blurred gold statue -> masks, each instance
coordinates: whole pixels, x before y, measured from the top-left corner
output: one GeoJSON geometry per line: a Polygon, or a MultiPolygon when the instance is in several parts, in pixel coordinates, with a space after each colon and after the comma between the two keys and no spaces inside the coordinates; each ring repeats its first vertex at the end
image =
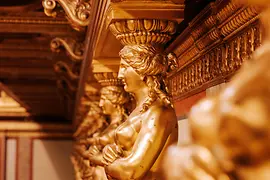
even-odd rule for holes
{"type": "Polygon", "coordinates": [[[98,102],[94,101],[90,103],[90,109],[86,117],[83,121],[78,127],[75,133],[74,132],[74,137],[76,140],[73,145],[74,151],[71,156],[71,160],[73,164],[74,167],[76,180],[83,180],[87,179],[87,180],[91,179],[94,174],[95,170],[95,168],[91,166],[88,157],[89,157],[87,152],[88,152],[89,145],[81,143],[82,139],[84,139],[88,137],[95,137],[99,135],[101,130],[107,125],[107,123],[104,117],[101,108],[97,105],[99,105],[98,102]]]}
{"type": "Polygon", "coordinates": [[[114,134],[115,130],[119,125],[121,123],[126,119],[127,115],[127,109],[125,106],[130,100],[128,93],[124,91],[123,86],[106,86],[101,89],[101,96],[99,104],[103,111],[103,114],[110,116],[110,123],[108,127],[97,136],[86,140],[90,147],[87,152],[89,160],[92,165],[96,166],[95,171],[93,175],[93,179],[100,180],[107,179],[106,175],[104,171],[104,168],[99,165],[103,165],[103,161],[102,150],[105,146],[109,144],[114,143],[114,134]]]}
{"type": "Polygon", "coordinates": [[[118,77],[123,80],[125,90],[133,95],[136,102],[136,106],[125,122],[119,125],[114,134],[115,143],[106,146],[103,150],[103,155],[106,173],[109,179],[129,180],[132,179],[159,179],[156,173],[161,158],[166,146],[177,141],[177,135],[176,116],[164,81],[164,77],[170,68],[174,66],[174,62],[172,56],[167,56],[162,53],[161,49],[151,45],[126,45],[120,52],[121,61],[118,77]]]}
{"type": "Polygon", "coordinates": [[[270,30],[269,22],[270,14],[270,8],[268,7],[269,1],[263,0],[250,0],[247,2],[266,6],[267,7],[262,16],[262,22],[264,26],[266,38],[264,43],[255,52],[252,59],[244,65],[237,74],[220,94],[215,97],[208,98],[203,100],[192,108],[189,117],[193,141],[194,144],[182,147],[172,146],[166,155],[164,163],[164,172],[166,179],[170,180],[179,179],[191,179],[195,180],[208,179],[219,179],[217,180],[238,179],[253,180],[255,179],[266,180],[270,179],[270,96],[270,63],[269,59],[270,55],[270,38],[269,40],[270,30]]]}

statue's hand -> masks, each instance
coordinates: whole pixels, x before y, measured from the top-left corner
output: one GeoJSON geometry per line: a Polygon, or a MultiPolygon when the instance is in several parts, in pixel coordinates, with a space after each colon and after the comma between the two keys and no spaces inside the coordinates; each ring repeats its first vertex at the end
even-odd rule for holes
{"type": "Polygon", "coordinates": [[[88,151],[89,155],[90,156],[94,156],[100,153],[100,152],[99,148],[95,145],[94,145],[90,147],[88,151]]]}
{"type": "Polygon", "coordinates": [[[122,153],[123,153],[121,148],[115,144],[111,144],[106,146],[105,146],[103,150],[103,155],[104,163],[108,165],[109,164],[113,163],[114,161],[120,157],[121,157],[122,153]]]}

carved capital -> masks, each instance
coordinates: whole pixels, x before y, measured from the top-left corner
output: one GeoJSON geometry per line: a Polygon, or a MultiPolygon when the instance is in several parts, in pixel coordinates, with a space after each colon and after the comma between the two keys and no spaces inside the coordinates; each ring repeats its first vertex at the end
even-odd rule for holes
{"type": "Polygon", "coordinates": [[[179,24],[184,18],[184,9],[185,5],[183,0],[161,0],[163,1],[157,0],[147,0],[149,1],[141,0],[113,0],[110,5],[107,11],[107,23],[108,25],[115,21],[131,19],[164,19],[168,20],[177,21],[179,24]]]}
{"type": "Polygon", "coordinates": [[[118,86],[123,85],[121,80],[117,79],[118,73],[114,72],[105,72],[103,73],[95,73],[94,76],[97,80],[102,86],[118,86]]]}
{"type": "Polygon", "coordinates": [[[83,27],[88,26],[88,25],[90,21],[91,5],[91,1],[89,0],[43,0],[42,2],[42,6],[43,4],[45,14],[48,16],[56,17],[57,15],[57,10],[56,12],[57,6],[57,2],[63,8],[66,14],[68,19],[73,27],[77,30],[81,30],[82,28],[83,27]]]}
{"type": "Polygon", "coordinates": [[[73,39],[69,38],[59,38],[57,37],[52,40],[50,44],[51,50],[54,52],[60,52],[61,50],[61,48],[65,48],[66,51],[69,57],[75,62],[81,62],[83,58],[84,49],[83,43],[79,42],[77,42],[73,39]]]}
{"type": "Polygon", "coordinates": [[[176,21],[163,20],[153,19],[139,19],[137,20],[123,20],[112,23],[109,25],[111,31],[115,36],[123,45],[140,44],[163,44],[167,43],[175,32],[177,23],[176,21]]]}

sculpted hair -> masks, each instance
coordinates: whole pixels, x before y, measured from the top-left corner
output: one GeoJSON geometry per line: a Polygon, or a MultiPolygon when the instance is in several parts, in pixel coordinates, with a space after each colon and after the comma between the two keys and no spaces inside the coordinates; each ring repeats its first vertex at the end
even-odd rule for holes
{"type": "Polygon", "coordinates": [[[164,105],[168,106],[172,106],[172,104],[169,95],[168,90],[164,81],[164,78],[172,66],[173,68],[176,62],[174,57],[176,57],[171,55],[173,54],[164,55],[162,49],[151,45],[127,45],[120,51],[120,55],[121,59],[125,60],[142,78],[150,90],[148,95],[149,97],[144,104],[142,111],[146,111],[158,98],[162,101],[164,105]]]}
{"type": "Polygon", "coordinates": [[[101,89],[101,96],[102,96],[106,99],[110,101],[118,111],[118,112],[122,114],[123,116],[122,120],[125,118],[123,117],[127,117],[126,111],[125,104],[130,101],[129,94],[124,90],[122,86],[106,86],[101,89]]]}

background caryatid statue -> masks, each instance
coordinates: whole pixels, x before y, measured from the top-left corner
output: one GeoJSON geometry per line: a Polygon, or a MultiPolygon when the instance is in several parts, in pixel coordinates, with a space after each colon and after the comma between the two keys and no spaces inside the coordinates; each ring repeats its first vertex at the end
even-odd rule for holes
{"type": "Polygon", "coordinates": [[[97,95],[99,94],[96,94],[91,97],[91,101],[89,101],[90,110],[89,111],[84,119],[80,124],[74,134],[75,141],[74,144],[74,151],[72,155],[71,156],[71,160],[74,167],[76,180],[78,180],[91,179],[93,175],[95,172],[95,168],[90,165],[90,162],[88,158],[88,153],[89,145],[81,143],[79,142],[85,140],[88,138],[98,136],[100,133],[108,124],[102,112],[102,110],[99,106],[99,101],[97,101],[97,95]]]}
{"type": "Polygon", "coordinates": [[[180,179],[192,179],[196,180],[205,179],[242,179],[247,180],[256,179],[265,180],[270,179],[270,107],[270,73],[269,69],[270,63],[269,59],[270,51],[270,33],[269,22],[270,14],[269,1],[264,0],[258,1],[249,0],[248,2],[256,5],[263,5],[265,9],[261,16],[262,23],[265,29],[265,40],[261,46],[256,50],[251,59],[242,68],[220,93],[219,95],[205,99],[200,102],[191,109],[189,119],[193,141],[192,145],[176,147],[176,146],[170,148],[165,159],[164,168],[165,179],[173,180],[180,179]]]}
{"type": "MultiPolygon", "coordinates": [[[[100,80],[102,75],[100,74],[95,74],[96,77],[103,86],[100,92],[101,95],[99,105],[102,109],[104,114],[109,116],[110,124],[97,136],[86,140],[90,147],[88,151],[88,155],[90,162],[93,166],[96,166],[95,171],[93,178],[98,180],[107,179],[103,166],[103,157],[102,152],[103,148],[107,145],[115,142],[114,135],[115,131],[121,123],[125,121],[128,115],[128,107],[132,104],[130,96],[124,89],[121,81],[117,80],[117,74],[113,73],[110,74],[114,74],[116,79],[108,79],[100,80]]],[[[110,73],[105,73],[108,74],[110,73]]]]}
{"type": "Polygon", "coordinates": [[[177,66],[175,56],[166,54],[163,50],[163,45],[167,43],[175,32],[177,22],[172,20],[146,19],[131,19],[127,20],[119,20],[109,23],[110,30],[115,36],[125,47],[119,53],[121,58],[118,78],[123,81],[125,90],[133,95],[136,102],[135,108],[124,123],[120,124],[116,130],[114,135],[115,143],[106,146],[103,150],[104,165],[106,173],[109,179],[159,179],[157,172],[163,152],[169,144],[177,141],[177,123],[175,113],[165,81],[167,73],[177,66]]]}

